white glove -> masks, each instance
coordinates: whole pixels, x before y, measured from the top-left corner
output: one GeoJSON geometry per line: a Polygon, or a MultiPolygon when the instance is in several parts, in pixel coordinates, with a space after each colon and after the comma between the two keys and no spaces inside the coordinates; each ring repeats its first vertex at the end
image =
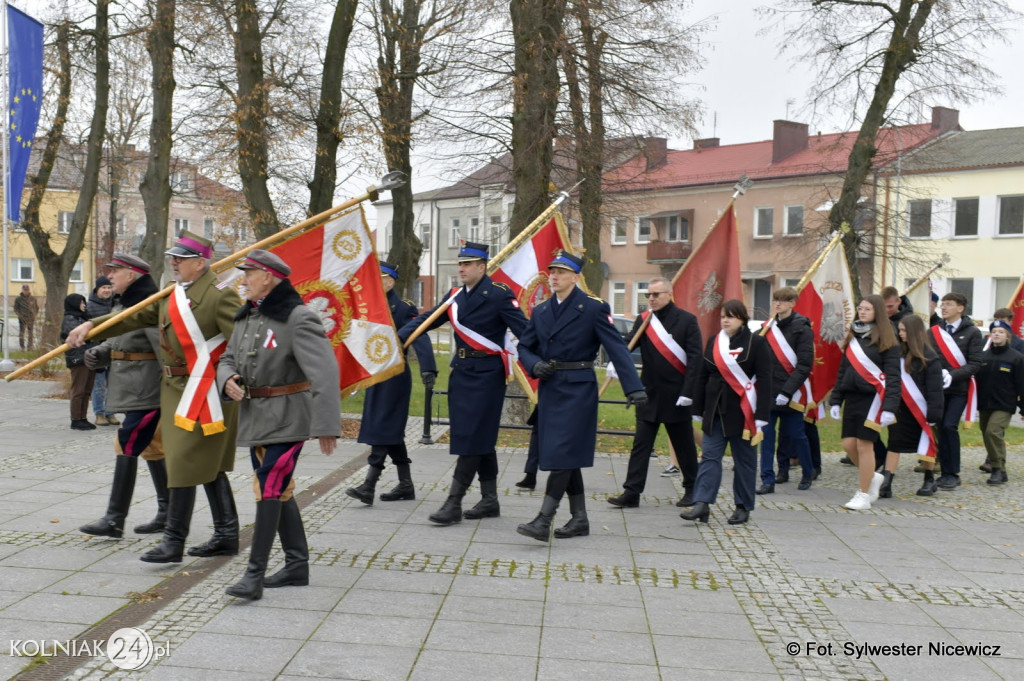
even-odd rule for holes
{"type": "Polygon", "coordinates": [[[693,415],[692,420],[697,423],[702,423],[703,420],[702,416],[694,416],[693,415]]]}
{"type": "Polygon", "coordinates": [[[952,377],[949,371],[945,369],[942,370],[943,389],[949,388],[952,382],[952,377]]]}
{"type": "Polygon", "coordinates": [[[790,399],[781,393],[776,396],[775,401],[776,406],[784,406],[788,404],[790,399]]]}
{"type": "Polygon", "coordinates": [[[608,378],[619,379],[613,363],[609,362],[606,368],[606,375],[608,378]]]}
{"type": "Polygon", "coordinates": [[[896,422],[896,417],[894,413],[889,411],[883,411],[880,418],[880,425],[883,427],[887,427],[896,422]]]}
{"type": "Polygon", "coordinates": [[[766,421],[759,420],[755,420],[755,426],[757,431],[762,431],[768,424],[768,422],[766,421]]]}
{"type": "Polygon", "coordinates": [[[680,396],[676,402],[676,407],[682,407],[691,406],[693,403],[692,399],[684,396],[680,396]]]}
{"type": "Polygon", "coordinates": [[[841,416],[840,415],[840,405],[832,405],[829,413],[831,418],[835,420],[840,420],[841,416]]]}

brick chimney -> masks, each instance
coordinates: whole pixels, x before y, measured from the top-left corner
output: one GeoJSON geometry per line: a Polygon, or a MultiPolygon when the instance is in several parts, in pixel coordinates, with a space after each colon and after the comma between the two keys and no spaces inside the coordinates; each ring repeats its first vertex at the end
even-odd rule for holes
{"type": "Polygon", "coordinates": [[[942,133],[951,131],[959,128],[959,110],[940,106],[936,106],[932,108],[932,114],[931,129],[936,130],[942,133]]]}
{"type": "Polygon", "coordinates": [[[695,139],[693,144],[693,149],[699,151],[705,149],[716,148],[720,146],[720,138],[716,137],[709,138],[695,139]]]}
{"type": "Polygon", "coordinates": [[[774,120],[773,125],[773,147],[772,162],[776,163],[793,154],[808,148],[808,125],[784,120],[774,120]]]}
{"type": "Polygon", "coordinates": [[[667,162],[667,138],[657,137],[644,137],[644,154],[646,158],[646,169],[649,170],[662,166],[667,162]]]}

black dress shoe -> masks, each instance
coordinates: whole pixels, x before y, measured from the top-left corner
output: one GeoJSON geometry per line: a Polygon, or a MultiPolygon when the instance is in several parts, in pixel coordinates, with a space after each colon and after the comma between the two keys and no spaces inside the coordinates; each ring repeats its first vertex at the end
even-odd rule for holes
{"type": "Polygon", "coordinates": [[[814,468],[814,472],[812,478],[812,480],[816,480],[820,477],[822,470],[820,467],[816,467],[818,468],[814,468]]]}
{"type": "Polygon", "coordinates": [[[789,476],[788,472],[779,472],[775,477],[775,484],[781,484],[789,482],[789,476]]]}
{"type": "Polygon", "coordinates": [[[676,507],[690,507],[694,505],[693,494],[692,488],[684,488],[684,494],[682,498],[676,502],[676,507]]]}
{"type": "Polygon", "coordinates": [[[537,479],[536,477],[536,473],[526,473],[523,479],[515,483],[515,487],[532,490],[536,488],[537,479]]]}
{"type": "Polygon", "coordinates": [[[798,485],[798,490],[804,491],[808,489],[812,486],[812,480],[805,480],[807,479],[799,481],[801,482],[798,485]]]}
{"type": "Polygon", "coordinates": [[[959,476],[953,475],[943,475],[938,480],[938,488],[944,490],[951,490],[960,486],[961,482],[959,476]]]}
{"type": "Polygon", "coordinates": [[[731,525],[743,524],[747,522],[749,518],[749,511],[741,507],[737,507],[732,515],[727,522],[731,525]]]}
{"type": "Polygon", "coordinates": [[[920,489],[916,493],[917,496],[931,496],[935,494],[938,488],[937,480],[933,479],[924,481],[920,489]]]}
{"type": "Polygon", "coordinates": [[[763,484],[756,490],[756,494],[759,495],[771,494],[775,492],[774,484],[763,484]]]}
{"type": "Polygon", "coordinates": [[[843,456],[839,461],[843,464],[850,465],[854,465],[853,461],[847,456],[843,456]]]}
{"type": "Polygon", "coordinates": [[[692,508],[688,511],[684,511],[679,516],[685,520],[691,520],[706,523],[708,522],[710,511],[709,505],[705,502],[696,502],[692,508]]]}
{"type": "Polygon", "coordinates": [[[989,485],[998,485],[1006,483],[1008,481],[1008,477],[1004,469],[993,469],[989,478],[985,483],[989,485]]]}
{"type": "Polygon", "coordinates": [[[615,506],[623,508],[635,508],[639,506],[639,497],[627,492],[625,492],[617,496],[609,496],[607,499],[608,503],[615,506]]]}

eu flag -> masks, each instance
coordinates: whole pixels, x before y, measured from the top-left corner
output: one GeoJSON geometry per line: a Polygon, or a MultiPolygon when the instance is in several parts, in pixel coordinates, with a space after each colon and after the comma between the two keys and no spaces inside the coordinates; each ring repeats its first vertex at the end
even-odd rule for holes
{"type": "Polygon", "coordinates": [[[9,175],[4,185],[10,189],[5,201],[7,219],[16,222],[20,222],[20,204],[26,174],[42,103],[43,63],[43,24],[12,6],[7,4],[7,16],[9,59],[9,175]]]}

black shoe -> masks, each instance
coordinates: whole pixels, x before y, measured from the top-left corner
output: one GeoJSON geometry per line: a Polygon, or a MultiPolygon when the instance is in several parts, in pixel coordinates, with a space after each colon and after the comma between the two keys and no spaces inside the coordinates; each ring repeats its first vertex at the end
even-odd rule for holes
{"type": "Polygon", "coordinates": [[[157,513],[153,520],[148,523],[141,524],[134,527],[134,533],[139,534],[153,534],[163,532],[166,525],[168,500],[167,477],[166,467],[163,459],[158,460],[146,460],[156,492],[157,504],[157,513]]]}
{"type": "Polygon", "coordinates": [[[917,496],[930,496],[934,495],[938,488],[937,480],[933,479],[924,481],[921,487],[916,493],[917,496]]]}
{"type": "Polygon", "coordinates": [[[775,484],[781,484],[789,482],[789,472],[779,472],[775,477],[775,484]]]}
{"type": "Polygon", "coordinates": [[[812,480],[804,479],[799,482],[798,486],[798,490],[803,491],[810,489],[812,485],[812,480]]]}
{"type": "Polygon", "coordinates": [[[74,430],[80,430],[84,431],[96,429],[96,425],[92,423],[85,419],[73,419],[71,422],[70,428],[74,430]]]}
{"type": "Polygon", "coordinates": [[[432,522],[446,526],[461,522],[463,515],[461,502],[468,486],[454,479],[451,484],[449,495],[440,509],[427,518],[432,522]]]}
{"type": "Polygon", "coordinates": [[[308,547],[300,510],[293,496],[288,501],[282,502],[278,530],[278,536],[286,558],[285,566],[277,572],[264,578],[263,583],[264,588],[275,588],[287,586],[305,586],[309,584],[308,547]]]}
{"type": "Polygon", "coordinates": [[[278,529],[282,504],[279,499],[264,499],[257,502],[255,521],[253,531],[249,562],[245,574],[239,582],[226,589],[227,594],[234,597],[252,600],[258,600],[263,596],[264,578],[271,548],[278,529]]]}
{"type": "Polygon", "coordinates": [[[614,506],[622,508],[635,508],[639,506],[639,497],[629,492],[624,492],[617,496],[611,496],[607,497],[607,502],[614,506]]]}
{"type": "Polygon", "coordinates": [[[140,561],[152,563],[178,563],[182,561],[185,540],[188,536],[195,499],[195,487],[169,488],[168,514],[166,527],[160,544],[148,551],[140,557],[140,561]]]}
{"type": "Polygon", "coordinates": [[[472,508],[467,510],[463,513],[463,517],[470,520],[500,517],[500,507],[497,494],[496,480],[481,481],[480,484],[482,496],[481,500],[472,508]]]}
{"type": "Polygon", "coordinates": [[[706,523],[708,522],[710,511],[709,505],[705,502],[696,502],[689,511],[685,511],[680,514],[680,517],[685,520],[691,520],[706,523]]]}
{"type": "Polygon", "coordinates": [[[680,500],[676,502],[676,507],[690,507],[694,505],[693,494],[692,488],[684,488],[684,495],[680,500]]]}
{"type": "Polygon", "coordinates": [[[225,473],[220,471],[213,482],[204,484],[204,488],[208,499],[213,520],[214,534],[208,541],[188,549],[188,555],[202,557],[210,557],[222,555],[238,555],[239,520],[230,484],[225,473]]]}
{"type": "Polygon", "coordinates": [[[559,502],[551,497],[545,495],[540,513],[529,523],[520,524],[517,528],[517,532],[522,535],[527,536],[542,542],[549,542],[551,525],[559,502]]]}
{"type": "Polygon", "coordinates": [[[883,471],[883,481],[879,489],[879,498],[891,498],[892,496],[891,484],[895,474],[888,471],[883,471]]]}
{"type": "Polygon", "coordinates": [[[812,480],[817,480],[820,476],[822,471],[821,467],[816,467],[815,469],[814,467],[814,472],[812,478],[812,480]]]}
{"type": "Polygon", "coordinates": [[[938,480],[937,484],[939,489],[946,490],[951,490],[960,486],[961,482],[959,476],[953,475],[943,475],[938,480]]]}
{"type": "Polygon", "coordinates": [[[775,489],[774,484],[769,484],[765,483],[760,486],[756,491],[756,495],[763,495],[770,494],[774,493],[775,489]]]}
{"type": "Polygon", "coordinates": [[[410,465],[406,463],[404,464],[396,464],[396,468],[398,476],[398,484],[388,492],[384,492],[379,495],[381,501],[415,500],[415,489],[411,477],[410,465]]]}
{"type": "Polygon", "coordinates": [[[850,465],[854,465],[853,461],[847,456],[843,456],[839,461],[843,464],[850,465]]]}
{"type": "Polygon", "coordinates": [[[1005,470],[1001,469],[993,469],[989,478],[985,483],[989,485],[999,485],[1008,482],[1008,477],[1005,470]]]}
{"type": "Polygon", "coordinates": [[[554,530],[554,536],[557,538],[569,538],[579,536],[588,536],[590,527],[585,505],[585,495],[583,494],[569,496],[570,511],[572,515],[571,519],[562,527],[554,530]]]}
{"type": "Polygon", "coordinates": [[[532,490],[536,488],[537,479],[536,477],[536,473],[526,473],[523,479],[516,483],[515,482],[515,487],[532,490]]]}
{"type": "Polygon", "coordinates": [[[138,459],[132,456],[118,455],[115,460],[115,468],[109,501],[107,510],[103,518],[79,528],[82,533],[94,536],[101,536],[115,538],[123,537],[124,522],[130,506],[134,490],[137,472],[138,459]]]}
{"type": "Polygon", "coordinates": [[[750,512],[742,507],[736,507],[733,514],[727,521],[729,525],[745,524],[749,519],[750,512]]]}
{"type": "Polygon", "coordinates": [[[382,470],[370,465],[365,479],[363,483],[356,487],[346,489],[346,494],[351,497],[356,499],[365,504],[371,506],[373,505],[376,484],[380,476],[382,470]]]}

